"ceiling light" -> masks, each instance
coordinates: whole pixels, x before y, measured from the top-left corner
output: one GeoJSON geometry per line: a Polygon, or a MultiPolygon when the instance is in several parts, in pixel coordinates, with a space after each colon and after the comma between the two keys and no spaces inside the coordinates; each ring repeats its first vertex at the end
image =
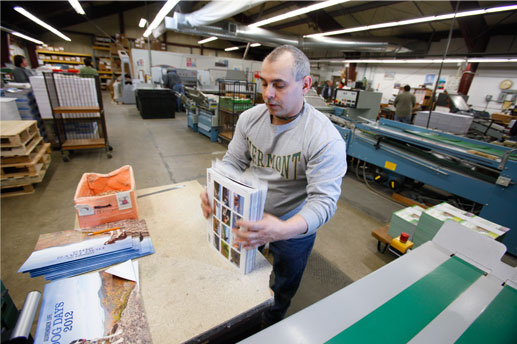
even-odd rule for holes
{"type": "Polygon", "coordinates": [[[71,41],[71,39],[60,32],[56,29],[39,19],[24,9],[20,7],[16,6],[18,7],[14,7],[14,10],[25,16],[33,21],[38,24],[42,26],[53,33],[65,40],[67,41],[71,41]]]}
{"type": "Polygon", "coordinates": [[[155,28],[157,28],[170,11],[173,9],[180,0],[168,0],[158,13],[143,35],[144,37],[148,37],[152,32],[155,28]]]}
{"type": "Polygon", "coordinates": [[[251,45],[250,43],[250,47],[258,47],[262,45],[259,43],[252,43],[251,45]]]}
{"type": "Polygon", "coordinates": [[[350,0],[330,0],[321,2],[302,8],[270,18],[248,25],[254,28],[263,26],[268,24],[286,19],[321,9],[332,6],[349,1],[350,0]]]}
{"type": "Polygon", "coordinates": [[[37,44],[43,45],[45,43],[43,42],[38,40],[20,33],[15,31],[13,31],[9,33],[16,36],[17,36],[24,39],[28,40],[37,44]]]}
{"type": "Polygon", "coordinates": [[[68,0],[68,1],[73,8],[74,8],[77,13],[81,15],[85,15],[85,13],[83,9],[78,0],[68,0]]]}
{"type": "Polygon", "coordinates": [[[377,64],[430,64],[445,63],[454,63],[454,64],[463,62],[478,63],[517,63],[517,58],[468,58],[463,58],[434,59],[362,59],[355,59],[345,60],[341,59],[337,60],[316,60],[310,61],[314,63],[320,62],[339,63],[337,64],[350,63],[377,64]]]}
{"type": "Polygon", "coordinates": [[[236,46],[233,47],[226,48],[223,50],[228,51],[232,51],[237,50],[240,48],[236,46]]]}
{"type": "Polygon", "coordinates": [[[218,38],[214,36],[198,41],[198,44],[203,44],[213,41],[217,40],[218,38]]]}
{"type": "Polygon", "coordinates": [[[138,25],[140,28],[144,28],[147,23],[147,20],[145,18],[141,18],[138,25]]]}
{"type": "Polygon", "coordinates": [[[452,13],[440,15],[417,18],[399,21],[376,24],[333,31],[308,35],[304,35],[304,37],[317,37],[335,35],[348,33],[361,31],[365,31],[384,28],[416,24],[434,21],[438,21],[451,19],[455,17],[465,17],[483,14],[500,12],[513,10],[517,10],[517,5],[510,5],[506,6],[501,6],[492,8],[482,9],[460,12],[456,14],[452,13]]]}

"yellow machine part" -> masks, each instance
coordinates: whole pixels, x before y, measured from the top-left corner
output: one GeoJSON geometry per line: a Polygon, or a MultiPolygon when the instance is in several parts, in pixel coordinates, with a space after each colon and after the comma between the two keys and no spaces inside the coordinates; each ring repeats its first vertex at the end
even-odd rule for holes
{"type": "Polygon", "coordinates": [[[400,252],[404,254],[405,254],[407,250],[412,248],[414,244],[414,243],[408,240],[404,243],[403,244],[400,240],[400,235],[399,237],[393,238],[390,244],[390,246],[391,246],[400,252]]]}

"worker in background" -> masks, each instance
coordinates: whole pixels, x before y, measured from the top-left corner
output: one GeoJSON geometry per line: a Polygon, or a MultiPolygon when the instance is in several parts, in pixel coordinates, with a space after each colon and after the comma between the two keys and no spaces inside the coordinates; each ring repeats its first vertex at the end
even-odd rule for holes
{"type": "MultiPolygon", "coordinates": [[[[346,157],[346,145],[342,137],[327,117],[303,100],[312,84],[309,61],[303,52],[292,46],[285,45],[276,48],[265,58],[261,70],[262,94],[265,102],[246,111],[239,116],[233,138],[222,162],[242,171],[251,168],[259,178],[269,183],[263,218],[255,222],[240,220],[236,224],[245,230],[232,229],[239,242],[246,248],[263,247],[267,242],[274,259],[273,266],[274,281],[271,285],[274,295],[274,305],[264,313],[263,327],[278,322],[283,318],[299,286],[306,264],[314,243],[317,229],[333,216],[341,191],[341,182],[347,168],[346,157]]],[[[201,204],[204,216],[208,218],[211,210],[207,193],[203,192],[201,196],[201,204]]]]}
{"type": "Polygon", "coordinates": [[[327,80],[326,84],[323,88],[321,95],[327,102],[331,101],[334,95],[334,91],[333,82],[332,80],[327,80]]]}
{"type": "Polygon", "coordinates": [[[395,114],[395,120],[406,123],[411,123],[411,118],[413,109],[416,105],[416,98],[410,91],[411,89],[409,85],[405,85],[403,92],[398,94],[394,101],[394,105],[396,109],[395,114]]]}
{"type": "Polygon", "coordinates": [[[13,70],[12,74],[13,76],[14,82],[23,83],[29,83],[29,77],[34,75],[34,73],[30,70],[26,68],[28,65],[25,57],[21,55],[15,55],[14,58],[14,63],[15,67],[13,70]]]}
{"type": "Polygon", "coordinates": [[[84,59],[84,63],[85,67],[80,68],[79,71],[79,75],[83,76],[98,75],[98,73],[96,69],[92,66],[92,62],[91,58],[88,58],[88,57],[84,59]]]}
{"type": "MultiPolygon", "coordinates": [[[[170,89],[176,92],[184,95],[185,93],[184,87],[181,79],[177,73],[178,72],[174,69],[169,69],[164,77],[164,85],[170,89]]],[[[181,102],[180,97],[176,97],[177,105],[176,111],[181,111],[181,102]]]]}

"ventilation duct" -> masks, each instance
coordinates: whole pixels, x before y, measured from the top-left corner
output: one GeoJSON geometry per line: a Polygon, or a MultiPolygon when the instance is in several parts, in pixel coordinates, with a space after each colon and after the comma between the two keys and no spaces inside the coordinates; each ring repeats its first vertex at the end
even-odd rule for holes
{"type": "Polygon", "coordinates": [[[166,17],[161,27],[156,30],[155,37],[167,30],[188,34],[202,36],[214,36],[220,39],[252,43],[258,42],[263,45],[273,47],[286,44],[292,45],[304,50],[317,50],[321,49],[330,50],[353,51],[382,52],[406,52],[411,51],[398,45],[390,44],[388,42],[358,41],[326,37],[304,38],[295,35],[283,34],[260,28],[251,28],[248,26],[227,22],[220,23],[215,25],[191,25],[192,14],[182,14],[175,12],[173,17],[166,17]]]}

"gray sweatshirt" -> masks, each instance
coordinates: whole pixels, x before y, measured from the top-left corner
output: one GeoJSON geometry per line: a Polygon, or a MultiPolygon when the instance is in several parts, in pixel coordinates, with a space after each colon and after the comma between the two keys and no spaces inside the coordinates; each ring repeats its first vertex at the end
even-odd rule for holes
{"type": "Polygon", "coordinates": [[[306,103],[301,114],[292,122],[282,125],[273,125],[266,105],[262,104],[246,111],[240,115],[233,138],[222,161],[230,164],[239,170],[243,171],[252,166],[258,177],[268,182],[268,191],[265,207],[266,212],[285,220],[297,214],[301,215],[308,223],[308,232],[297,237],[310,235],[333,216],[341,190],[341,181],[346,172],[346,144],[337,130],[327,117],[310,105],[306,103]]]}

